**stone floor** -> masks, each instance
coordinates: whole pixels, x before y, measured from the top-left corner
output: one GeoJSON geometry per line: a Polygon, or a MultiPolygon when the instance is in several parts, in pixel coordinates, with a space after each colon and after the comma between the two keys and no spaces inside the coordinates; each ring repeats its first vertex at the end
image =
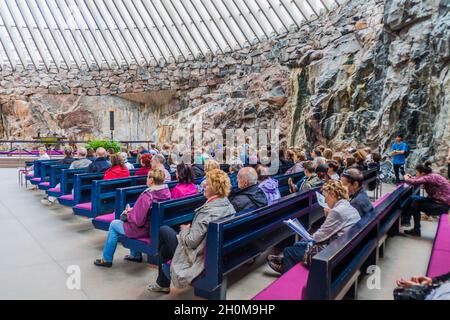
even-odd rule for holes
{"type": "MultiPolygon", "coordinates": [[[[146,290],[148,283],[155,281],[157,273],[156,267],[146,264],[138,264],[128,263],[122,260],[127,251],[119,246],[116,254],[114,267],[110,269],[103,269],[92,266],[94,259],[100,257],[106,233],[102,231],[94,230],[89,220],[73,216],[71,209],[56,205],[50,208],[40,203],[43,192],[26,190],[18,185],[16,169],[0,169],[0,223],[2,227],[0,238],[0,299],[194,299],[193,290],[165,295],[151,293],[146,290]],[[67,284],[71,279],[67,269],[72,266],[80,267],[81,273],[81,290],[69,290],[67,284]]],[[[401,236],[388,240],[386,256],[379,265],[381,269],[381,290],[369,290],[363,280],[359,290],[359,299],[391,299],[395,279],[425,273],[436,227],[436,222],[424,222],[424,236],[421,240],[401,236]]],[[[264,255],[252,265],[246,266],[233,273],[229,278],[228,299],[250,299],[277,278],[264,263],[264,255]]]]}

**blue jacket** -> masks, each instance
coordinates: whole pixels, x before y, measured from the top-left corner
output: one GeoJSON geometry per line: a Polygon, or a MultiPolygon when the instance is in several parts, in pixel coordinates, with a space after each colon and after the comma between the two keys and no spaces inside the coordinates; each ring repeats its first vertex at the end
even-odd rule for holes
{"type": "MultiPolygon", "coordinates": [[[[395,142],[392,146],[391,149],[391,151],[405,151],[405,153],[408,149],[408,147],[406,143],[404,142],[399,143],[399,144],[395,142]]],[[[393,164],[400,165],[401,165],[405,164],[406,160],[406,155],[404,154],[401,154],[393,156],[393,164]]]]}
{"type": "Polygon", "coordinates": [[[364,188],[361,187],[351,198],[350,200],[350,204],[357,210],[361,217],[362,217],[368,213],[373,209],[373,205],[364,189],[364,188]]]}
{"type": "Polygon", "coordinates": [[[90,164],[88,168],[88,172],[93,172],[91,173],[100,172],[104,172],[111,167],[111,165],[109,161],[104,157],[100,157],[102,158],[97,158],[90,164]]]}

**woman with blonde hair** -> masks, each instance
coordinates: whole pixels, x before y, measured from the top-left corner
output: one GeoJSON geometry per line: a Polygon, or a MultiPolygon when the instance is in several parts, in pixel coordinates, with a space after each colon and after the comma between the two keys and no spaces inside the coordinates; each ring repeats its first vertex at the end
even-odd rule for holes
{"type": "MultiPolygon", "coordinates": [[[[95,266],[112,268],[113,257],[117,246],[118,239],[121,235],[125,235],[129,238],[136,239],[149,237],[150,231],[150,220],[148,214],[153,202],[161,202],[171,200],[171,194],[167,184],[164,184],[165,174],[162,170],[156,169],[149,172],[147,179],[147,183],[148,189],[141,194],[133,208],[126,208],[120,217],[120,220],[115,220],[111,222],[105,245],[103,251],[103,257],[94,262],[95,266]]],[[[125,257],[125,261],[138,262],[142,262],[142,257],[141,253],[132,251],[130,255],[125,257]]]]}
{"type": "MultiPolygon", "coordinates": [[[[324,249],[330,243],[340,237],[361,219],[357,210],[349,202],[346,188],[342,185],[340,181],[332,180],[328,180],[321,189],[328,207],[324,211],[326,218],[324,222],[321,226],[312,236],[315,242],[317,253],[324,249]]],[[[283,274],[300,262],[304,261],[305,255],[308,256],[308,246],[303,240],[290,247],[285,248],[283,252],[283,257],[271,255],[267,258],[270,267],[275,271],[283,274]]]]}
{"type": "Polygon", "coordinates": [[[190,283],[202,273],[204,269],[204,248],[208,226],[209,222],[217,220],[226,216],[234,214],[235,210],[228,199],[231,189],[230,179],[226,173],[218,169],[214,169],[206,174],[206,183],[205,196],[207,200],[205,204],[199,208],[195,210],[196,213],[191,225],[182,225],[178,234],[175,230],[168,226],[164,226],[160,227],[159,262],[158,277],[155,284],[149,285],[148,289],[153,292],[169,293],[171,280],[176,288],[184,288],[190,285],[190,283]],[[171,260],[171,279],[167,277],[163,270],[164,263],[171,260]]]}

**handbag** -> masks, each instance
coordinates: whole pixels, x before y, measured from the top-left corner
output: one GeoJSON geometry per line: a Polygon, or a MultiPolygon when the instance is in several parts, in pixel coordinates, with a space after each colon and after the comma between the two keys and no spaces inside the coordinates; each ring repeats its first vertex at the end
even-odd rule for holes
{"type": "Polygon", "coordinates": [[[333,241],[338,238],[337,234],[335,234],[328,239],[322,242],[313,244],[308,246],[307,250],[304,255],[302,262],[303,265],[308,268],[310,267],[312,259],[315,255],[319,253],[324,249],[333,241]]]}

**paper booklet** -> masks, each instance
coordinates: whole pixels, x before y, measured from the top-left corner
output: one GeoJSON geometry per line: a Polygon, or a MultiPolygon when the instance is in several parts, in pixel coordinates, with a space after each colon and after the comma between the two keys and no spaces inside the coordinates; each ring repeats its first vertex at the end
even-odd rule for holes
{"type": "Polygon", "coordinates": [[[324,208],[328,208],[328,206],[326,202],[325,201],[325,197],[323,195],[316,191],[316,195],[317,199],[319,205],[324,208]]]}
{"type": "Polygon", "coordinates": [[[310,244],[314,244],[316,242],[308,232],[298,220],[299,219],[293,219],[295,220],[290,219],[283,222],[296,233],[302,237],[306,242],[310,244]]]}

